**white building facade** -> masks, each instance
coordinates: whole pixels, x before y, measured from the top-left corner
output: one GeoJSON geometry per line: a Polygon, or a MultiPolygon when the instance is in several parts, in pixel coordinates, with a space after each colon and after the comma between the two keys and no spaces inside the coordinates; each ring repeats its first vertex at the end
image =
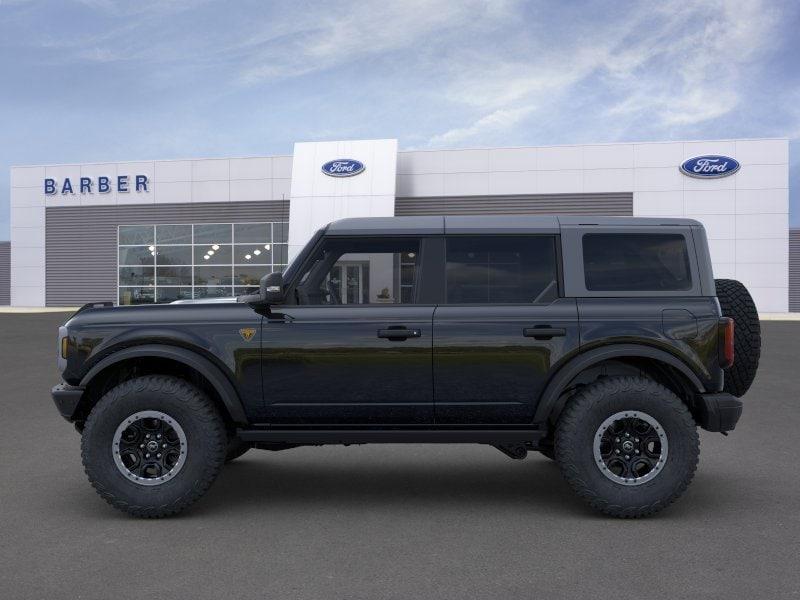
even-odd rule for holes
{"type": "Polygon", "coordinates": [[[239,294],[251,288],[262,274],[285,266],[317,228],[343,217],[430,214],[568,214],[691,217],[706,226],[716,278],[736,278],[748,286],[761,312],[788,311],[789,242],[788,139],[767,139],[573,145],[569,146],[398,151],[397,139],[297,143],[291,156],[156,161],[11,167],[11,230],[10,301],[13,306],[73,306],[92,301],[138,303],[239,294]]]}

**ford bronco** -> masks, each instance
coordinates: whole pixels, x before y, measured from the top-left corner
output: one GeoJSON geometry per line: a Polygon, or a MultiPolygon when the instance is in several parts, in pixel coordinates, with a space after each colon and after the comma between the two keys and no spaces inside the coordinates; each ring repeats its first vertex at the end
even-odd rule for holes
{"type": "Polygon", "coordinates": [[[206,492],[224,464],[253,448],[274,451],[309,445],[381,443],[477,443],[490,445],[517,460],[534,450],[555,461],[568,482],[591,506],[613,517],[641,517],[663,509],[685,492],[700,458],[698,428],[725,433],[734,429],[742,411],[741,397],[753,382],[760,354],[760,326],[754,303],[744,286],[733,280],[714,280],[705,231],[700,223],[687,219],[501,216],[428,216],[340,220],[318,231],[284,271],[265,275],[257,292],[230,302],[135,306],[85,305],[59,329],[58,364],[64,381],[51,391],[58,410],[82,435],[82,460],[91,485],[114,507],[140,517],[163,517],[184,510],[206,492]]]}

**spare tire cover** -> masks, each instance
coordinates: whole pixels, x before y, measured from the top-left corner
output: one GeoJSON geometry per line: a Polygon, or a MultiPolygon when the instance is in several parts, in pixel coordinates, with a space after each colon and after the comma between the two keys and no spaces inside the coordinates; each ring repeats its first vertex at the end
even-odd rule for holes
{"type": "Polygon", "coordinates": [[[761,333],[759,316],[754,301],[745,286],[739,281],[727,279],[715,279],[716,294],[720,304],[723,316],[732,318],[735,322],[734,331],[734,363],[730,368],[725,369],[724,386],[724,391],[739,397],[745,394],[750,387],[755,377],[759,364],[761,348],[761,333]]]}

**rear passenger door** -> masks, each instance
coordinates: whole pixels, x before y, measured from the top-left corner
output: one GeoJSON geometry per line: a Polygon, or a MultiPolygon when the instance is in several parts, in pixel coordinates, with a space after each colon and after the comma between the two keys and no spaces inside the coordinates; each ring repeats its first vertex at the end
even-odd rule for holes
{"type": "Polygon", "coordinates": [[[579,345],[579,329],[575,299],[561,298],[560,289],[558,235],[452,235],[445,238],[444,266],[445,302],[437,307],[434,316],[434,394],[436,422],[453,424],[528,423],[532,421],[538,398],[553,365],[579,345]]]}

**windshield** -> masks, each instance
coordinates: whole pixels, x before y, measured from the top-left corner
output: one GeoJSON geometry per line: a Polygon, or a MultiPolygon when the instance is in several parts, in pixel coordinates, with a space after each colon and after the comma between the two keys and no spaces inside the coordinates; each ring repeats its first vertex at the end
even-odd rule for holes
{"type": "MultiPolygon", "coordinates": [[[[284,282],[290,281],[301,264],[303,264],[308,254],[322,236],[324,230],[320,229],[315,232],[308,242],[298,254],[294,258],[290,259],[286,268],[283,272],[283,278],[284,282]]],[[[216,299],[217,302],[236,301],[237,297],[232,298],[222,298],[216,299]]],[[[194,300],[172,302],[175,303],[196,303],[194,300]]]]}
{"type": "Polygon", "coordinates": [[[283,273],[283,278],[284,282],[290,281],[294,276],[299,266],[303,264],[307,256],[316,244],[323,234],[323,229],[318,229],[301,251],[291,260],[283,273]]]}

